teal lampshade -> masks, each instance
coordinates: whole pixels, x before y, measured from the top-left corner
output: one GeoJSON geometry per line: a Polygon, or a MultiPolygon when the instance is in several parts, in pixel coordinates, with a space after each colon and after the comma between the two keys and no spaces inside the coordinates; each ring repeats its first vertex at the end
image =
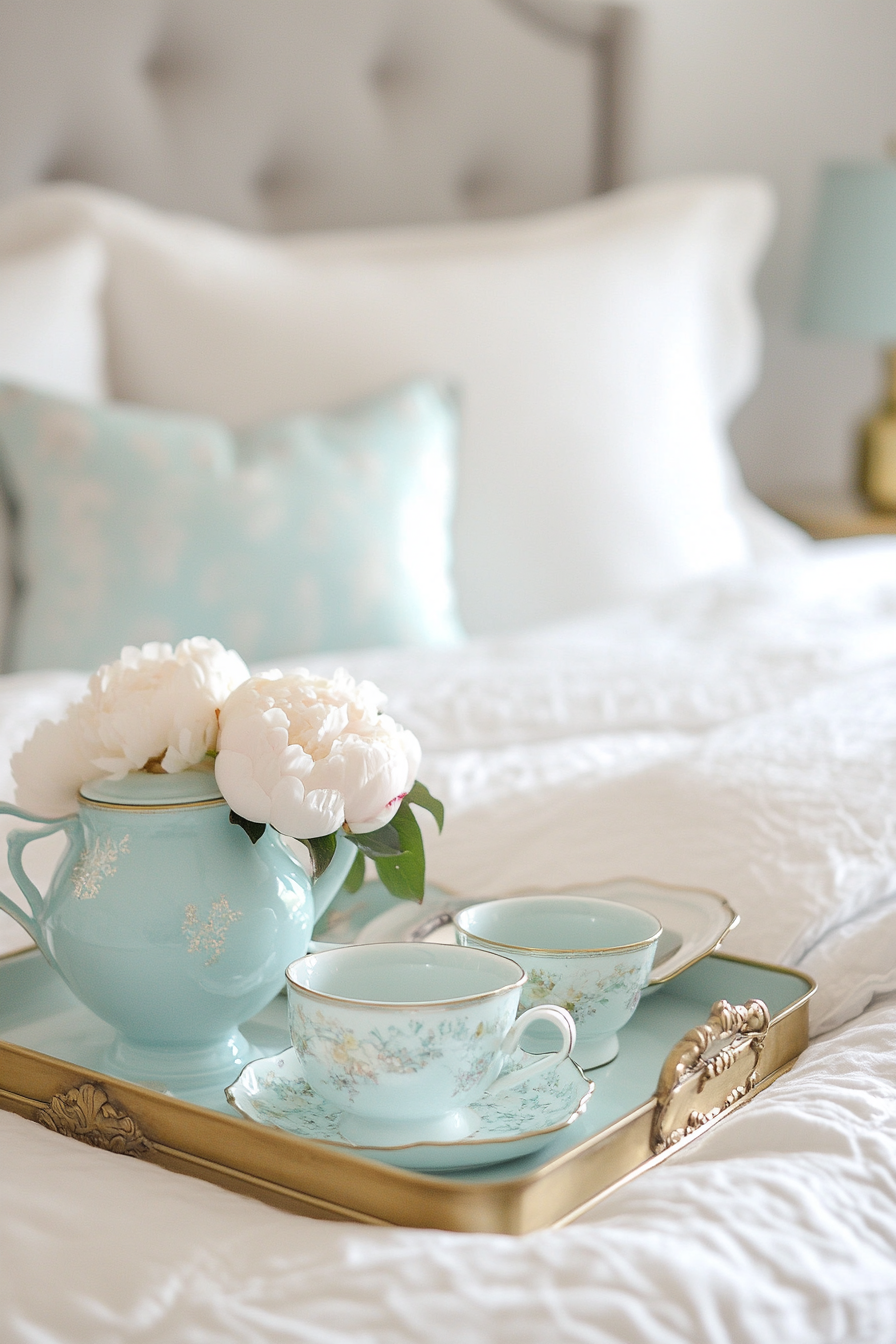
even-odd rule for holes
{"type": "Polygon", "coordinates": [[[829,166],[823,174],[804,294],[803,323],[808,330],[896,345],[896,162],[838,164],[829,166]]]}

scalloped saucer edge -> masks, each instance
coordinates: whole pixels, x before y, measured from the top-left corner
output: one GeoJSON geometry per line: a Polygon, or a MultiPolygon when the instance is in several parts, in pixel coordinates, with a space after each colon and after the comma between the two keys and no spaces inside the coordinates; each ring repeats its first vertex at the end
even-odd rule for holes
{"type": "MultiPolygon", "coordinates": [[[[388,1147],[377,1145],[363,1147],[344,1138],[339,1130],[343,1112],[313,1091],[305,1079],[295,1050],[291,1048],[248,1064],[225,1092],[229,1104],[246,1118],[290,1133],[403,1167],[419,1170],[448,1170],[483,1166],[510,1160],[535,1151],[584,1112],[595,1086],[571,1059],[493,1097],[485,1096],[470,1107],[480,1118],[479,1129],[467,1139],[446,1143],[419,1143],[388,1147]]],[[[514,1056],[520,1068],[531,1056],[518,1050],[514,1056]]]]}

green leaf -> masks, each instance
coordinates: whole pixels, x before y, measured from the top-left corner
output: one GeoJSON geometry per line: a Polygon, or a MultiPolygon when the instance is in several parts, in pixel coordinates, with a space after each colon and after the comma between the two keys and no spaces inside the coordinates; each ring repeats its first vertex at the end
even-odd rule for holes
{"type": "Polygon", "coordinates": [[[418,779],[407,794],[404,801],[422,807],[431,813],[436,820],[439,832],[441,833],[444,821],[444,806],[438,799],[434,798],[426,787],[418,779]]]}
{"type": "Polygon", "coordinates": [[[262,822],[257,822],[246,819],[235,812],[231,809],[229,817],[230,823],[241,827],[248,836],[254,846],[261,837],[266,829],[266,824],[262,822]]]}
{"type": "Polygon", "coordinates": [[[364,854],[359,850],[343,883],[343,889],[350,894],[357,892],[364,882],[366,869],[364,854]]]}
{"type": "Polygon", "coordinates": [[[374,857],[379,879],[391,894],[402,899],[423,902],[425,882],[425,860],[422,834],[406,797],[400,805],[391,823],[396,829],[403,851],[395,856],[374,857]]]}
{"type": "Polygon", "coordinates": [[[347,838],[353,842],[361,852],[372,858],[397,855],[402,852],[402,845],[398,832],[393,823],[388,823],[375,831],[357,834],[350,832],[346,832],[347,838]]]}
{"type": "Polygon", "coordinates": [[[326,871],[336,851],[336,832],[329,835],[299,841],[309,850],[312,863],[312,876],[315,881],[326,871]]]}

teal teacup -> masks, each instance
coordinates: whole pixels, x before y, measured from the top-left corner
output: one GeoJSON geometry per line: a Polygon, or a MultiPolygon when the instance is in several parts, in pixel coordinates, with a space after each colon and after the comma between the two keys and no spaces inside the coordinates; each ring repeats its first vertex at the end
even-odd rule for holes
{"type": "Polygon", "coordinates": [[[391,943],[348,946],[306,956],[287,967],[287,982],[290,1034],[309,1086],[345,1113],[340,1125],[344,1138],[363,1145],[396,1145],[405,1142],[449,1142],[474,1134],[478,1121],[468,1106],[489,1091],[498,1093],[566,1059],[575,1043],[575,1025],[567,1011],[544,1002],[516,1018],[525,975],[515,962],[489,951],[445,945],[391,943]],[[520,1067],[507,1067],[525,1029],[536,1020],[549,1022],[561,1032],[561,1047],[520,1067]]]}
{"type": "MultiPolygon", "coordinates": [[[[577,1038],[572,1056],[583,1070],[610,1062],[619,1051],[617,1032],[633,1015],[650,974],[662,925],[651,913],[624,904],[585,896],[533,895],[496,900],[471,906],[453,915],[457,943],[509,956],[525,970],[528,978],[520,999],[523,1010],[545,1003],[564,1007],[576,1021],[577,1038]]],[[[526,1039],[538,1047],[550,1048],[550,1034],[540,1027],[526,1039]]]]}

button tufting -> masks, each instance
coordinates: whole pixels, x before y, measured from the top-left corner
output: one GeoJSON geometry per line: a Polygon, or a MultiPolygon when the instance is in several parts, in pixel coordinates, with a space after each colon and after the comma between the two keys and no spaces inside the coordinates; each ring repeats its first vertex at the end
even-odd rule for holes
{"type": "MultiPolygon", "coordinates": [[[[34,181],[83,180],[128,193],[165,208],[182,208],[244,226],[278,230],[491,216],[547,207],[580,198],[592,185],[593,122],[600,78],[592,45],[550,40],[506,0],[259,0],[41,0],[4,33],[0,49],[0,88],[17,91],[0,108],[0,198],[34,181]]],[[[583,0],[518,0],[523,5],[580,4],[583,0]]]]}
{"type": "Polygon", "coordinates": [[[458,196],[472,214],[489,213],[489,208],[492,203],[506,195],[508,187],[507,176],[493,165],[483,164],[471,167],[457,180],[456,191],[458,196]]]}
{"type": "Polygon", "coordinates": [[[189,82],[204,73],[204,63],[198,53],[162,41],[142,63],[142,73],[147,82],[166,89],[189,82]]]}
{"type": "Polygon", "coordinates": [[[397,53],[391,53],[384,56],[371,67],[369,78],[371,84],[378,95],[385,100],[404,96],[417,82],[419,73],[408,59],[397,53]]]}
{"type": "Polygon", "coordinates": [[[255,192],[263,198],[273,198],[295,193],[308,187],[309,173],[293,161],[281,159],[271,159],[254,175],[252,184],[255,192]]]}
{"type": "Polygon", "coordinates": [[[64,150],[52,156],[38,175],[38,180],[46,183],[91,180],[91,171],[84,155],[72,150],[64,150]]]}

